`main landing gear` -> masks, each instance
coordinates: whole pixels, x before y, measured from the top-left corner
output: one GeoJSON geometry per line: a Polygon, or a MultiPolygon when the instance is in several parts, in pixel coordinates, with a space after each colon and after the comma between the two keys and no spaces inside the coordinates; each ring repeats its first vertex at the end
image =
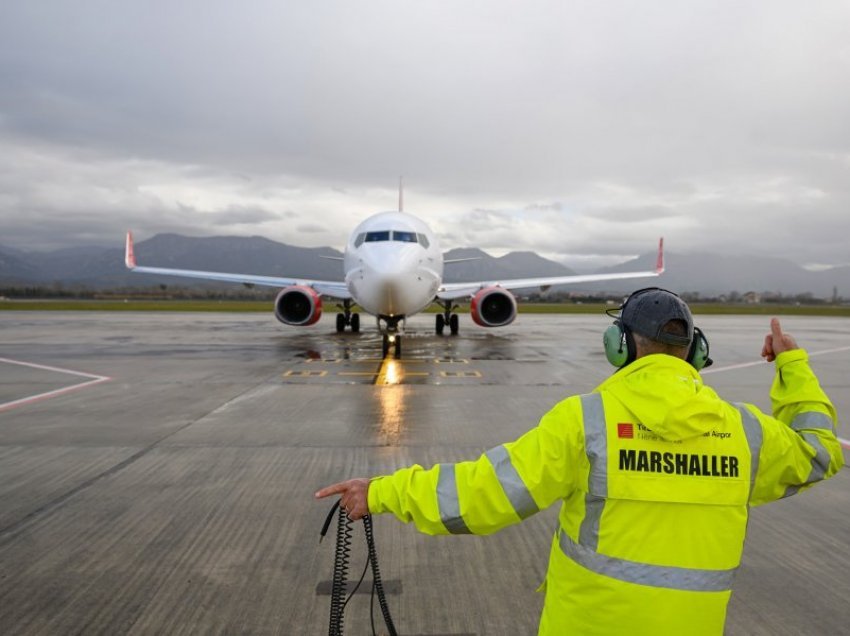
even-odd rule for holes
{"type": "Polygon", "coordinates": [[[338,313],[336,317],[336,331],[341,333],[345,330],[346,326],[350,327],[352,333],[358,333],[360,329],[360,318],[358,313],[353,313],[351,310],[353,303],[351,299],[345,299],[340,307],[343,309],[343,313],[338,313]]]}
{"type": "Polygon", "coordinates": [[[457,305],[453,305],[451,300],[443,301],[444,312],[436,315],[436,331],[437,335],[443,335],[445,327],[448,326],[450,330],[451,335],[457,335],[459,331],[459,319],[457,313],[452,313],[453,309],[457,309],[457,305]]]}

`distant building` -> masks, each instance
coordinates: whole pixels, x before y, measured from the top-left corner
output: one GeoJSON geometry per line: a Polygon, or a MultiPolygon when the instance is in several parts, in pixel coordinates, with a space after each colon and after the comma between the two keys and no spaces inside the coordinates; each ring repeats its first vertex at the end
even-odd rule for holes
{"type": "Polygon", "coordinates": [[[743,302],[750,304],[756,304],[761,303],[761,296],[758,292],[750,291],[743,294],[742,298],[743,302]]]}

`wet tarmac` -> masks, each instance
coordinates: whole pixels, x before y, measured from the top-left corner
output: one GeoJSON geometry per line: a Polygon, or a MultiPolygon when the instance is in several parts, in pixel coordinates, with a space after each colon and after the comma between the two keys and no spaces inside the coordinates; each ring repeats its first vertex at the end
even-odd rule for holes
{"type": "MultiPolygon", "coordinates": [[[[523,433],[562,397],[588,391],[611,373],[600,346],[605,316],[522,316],[508,328],[483,331],[463,316],[459,337],[433,335],[433,315],[417,316],[408,322],[401,361],[380,360],[381,338],[367,319],[360,334],[334,334],[332,314],[312,328],[286,328],[267,315],[52,312],[0,313],[0,634],[326,634],[334,540],[318,544],[318,534],[330,504],[311,498],[316,488],[345,478],[388,472],[400,466],[466,459],[523,433]]],[[[391,612],[401,634],[534,634],[543,597],[534,592],[545,574],[549,542],[558,512],[555,507],[491,537],[426,537],[386,516],[375,518],[375,534],[391,612]]],[[[850,634],[850,473],[846,470],[808,492],[753,511],[744,559],[729,610],[727,635],[850,634]]],[[[768,321],[762,317],[710,317],[696,320],[710,338],[715,365],[704,376],[726,399],[750,401],[767,410],[772,367],[757,359],[768,321]]],[[[812,355],[812,364],[841,415],[850,412],[850,319],[789,317],[783,324],[812,355]]],[[[356,595],[346,610],[346,633],[369,634],[369,593],[356,595]]],[[[359,576],[367,551],[359,527],[354,542],[352,572],[359,576]]]]}

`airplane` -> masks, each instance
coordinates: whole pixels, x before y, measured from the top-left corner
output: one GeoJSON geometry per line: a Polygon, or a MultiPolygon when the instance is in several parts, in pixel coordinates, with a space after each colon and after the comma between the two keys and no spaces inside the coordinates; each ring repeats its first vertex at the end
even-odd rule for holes
{"type": "Polygon", "coordinates": [[[403,211],[403,195],[400,187],[398,211],[382,212],[369,217],[356,226],[348,239],[343,257],[324,257],[343,261],[344,280],[331,281],[138,266],[135,259],[132,232],[126,235],[125,264],[132,272],[186,277],[282,288],[274,302],[274,314],[278,321],[290,326],[307,326],[315,324],[322,316],[322,297],[334,298],[342,302],[336,318],[336,331],[343,332],[347,328],[354,333],[360,332],[360,315],[352,310],[357,307],[374,316],[382,336],[382,356],[386,358],[392,346],[396,358],[401,357],[401,338],[406,318],[422,311],[434,302],[442,305],[442,312],[436,314],[436,334],[442,335],[447,327],[452,336],[459,333],[459,323],[456,300],[469,298],[471,319],[480,327],[500,327],[512,323],[517,314],[517,302],[511,290],[539,287],[544,290],[553,285],[659,276],[664,272],[663,237],[659,240],[656,268],[650,271],[617,273],[555,276],[454,283],[443,283],[444,265],[473,259],[444,259],[436,235],[422,219],[403,211]]]}

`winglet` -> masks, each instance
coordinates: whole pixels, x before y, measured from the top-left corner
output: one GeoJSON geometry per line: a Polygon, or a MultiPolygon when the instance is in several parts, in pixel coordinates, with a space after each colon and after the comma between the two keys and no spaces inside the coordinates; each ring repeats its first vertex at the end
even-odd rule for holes
{"type": "Polygon", "coordinates": [[[132,269],[136,268],[136,262],[134,254],[134,249],[132,232],[128,230],[126,238],[125,259],[125,264],[128,269],[132,269]]]}
{"type": "Polygon", "coordinates": [[[661,274],[665,271],[663,251],[663,236],[659,240],[659,244],[658,251],[656,267],[656,274],[661,274]]]}

